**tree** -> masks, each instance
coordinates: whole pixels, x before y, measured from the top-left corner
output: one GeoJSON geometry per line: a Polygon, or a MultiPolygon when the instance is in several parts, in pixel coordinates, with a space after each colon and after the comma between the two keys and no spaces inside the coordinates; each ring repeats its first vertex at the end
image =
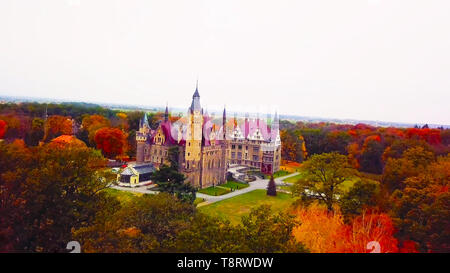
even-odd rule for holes
{"type": "Polygon", "coordinates": [[[406,178],[410,177],[415,176],[424,171],[427,165],[434,161],[434,154],[420,146],[415,146],[417,147],[412,147],[404,151],[401,158],[389,158],[386,163],[382,176],[382,182],[387,188],[391,192],[397,189],[401,189],[404,187],[403,182],[406,178]]]}
{"type": "Polygon", "coordinates": [[[337,246],[337,252],[344,253],[365,253],[373,251],[378,251],[381,253],[394,253],[398,252],[398,240],[394,237],[395,229],[391,218],[386,213],[379,213],[372,211],[363,211],[363,213],[355,218],[350,225],[345,226],[342,232],[342,240],[337,246]],[[375,242],[374,248],[368,249],[370,246],[369,242],[375,242]],[[376,245],[380,245],[378,250],[376,245]]]}
{"type": "Polygon", "coordinates": [[[327,208],[319,205],[316,201],[309,206],[301,206],[297,208],[295,213],[297,221],[301,224],[293,228],[293,235],[297,241],[303,243],[307,249],[308,249],[313,253],[329,253],[336,252],[336,245],[342,240],[341,233],[345,225],[341,214],[338,208],[334,208],[334,212],[330,212],[327,208]]]}
{"type": "Polygon", "coordinates": [[[250,251],[250,252],[261,253],[288,252],[307,252],[307,250],[302,243],[296,241],[292,234],[293,228],[299,224],[294,215],[289,214],[286,212],[281,212],[274,215],[269,205],[262,205],[254,209],[253,208],[248,216],[242,216],[242,226],[244,234],[244,241],[250,251]]]}
{"type": "Polygon", "coordinates": [[[96,219],[90,225],[74,230],[73,237],[81,243],[83,252],[172,252],[177,249],[175,247],[175,241],[179,233],[189,227],[195,211],[192,205],[180,201],[172,195],[165,193],[161,193],[156,195],[145,195],[133,198],[130,202],[123,203],[119,206],[113,207],[106,209],[97,215],[96,219]]]}
{"type": "Polygon", "coordinates": [[[308,202],[314,200],[318,200],[326,204],[328,209],[331,211],[333,210],[333,205],[337,200],[338,196],[343,194],[341,184],[352,176],[355,170],[349,165],[346,155],[341,155],[335,152],[311,156],[312,157],[303,164],[304,176],[293,185],[293,195],[301,197],[301,201],[308,202]]]}
{"type": "Polygon", "coordinates": [[[377,205],[380,192],[379,182],[364,179],[360,179],[355,182],[351,189],[342,196],[339,201],[341,208],[342,212],[346,217],[350,217],[360,215],[366,208],[370,207],[374,207],[377,205]]]}
{"type": "Polygon", "coordinates": [[[209,216],[198,212],[193,219],[189,227],[178,234],[175,239],[175,252],[214,253],[238,253],[242,252],[247,253],[251,251],[246,245],[244,238],[244,234],[243,229],[239,226],[232,226],[229,221],[209,216]]]}
{"type": "Polygon", "coordinates": [[[43,119],[39,118],[33,118],[32,123],[31,130],[29,131],[25,137],[25,141],[28,146],[36,146],[40,143],[39,142],[43,140],[45,132],[45,123],[43,119]]]}
{"type": "Polygon", "coordinates": [[[1,191],[0,200],[0,234],[8,234],[1,239],[7,241],[0,244],[0,248],[9,248],[9,250],[31,252],[65,252],[66,243],[72,240],[71,229],[81,227],[93,220],[98,210],[107,205],[109,199],[102,191],[114,181],[114,176],[106,166],[106,162],[99,152],[95,150],[68,145],[63,148],[50,145],[28,148],[18,141],[11,144],[5,145],[0,144],[0,187],[1,191]]]}
{"type": "Polygon", "coordinates": [[[398,237],[404,240],[412,240],[418,243],[420,251],[433,252],[449,252],[450,231],[448,227],[450,226],[450,194],[448,190],[450,185],[450,155],[444,157],[439,157],[437,161],[432,163],[422,172],[415,176],[405,179],[403,190],[397,190],[392,194],[391,201],[393,204],[393,209],[394,219],[399,230],[398,237]]]}
{"type": "Polygon", "coordinates": [[[298,130],[297,131],[286,129],[288,130],[281,130],[280,135],[282,145],[281,150],[281,155],[283,159],[298,162],[302,162],[306,155],[306,150],[304,141],[298,130]]]}
{"type": "Polygon", "coordinates": [[[87,131],[88,133],[89,144],[93,146],[97,143],[95,141],[95,137],[97,130],[98,130],[105,127],[110,127],[111,125],[110,121],[105,117],[101,115],[95,115],[97,114],[93,115],[87,115],[83,118],[82,123],[82,131],[87,131]]]}
{"type": "Polygon", "coordinates": [[[363,146],[359,160],[360,166],[360,170],[371,173],[380,174],[382,173],[383,168],[382,155],[384,151],[384,146],[381,142],[380,137],[377,135],[367,137],[363,146]]]}
{"type": "Polygon", "coordinates": [[[7,129],[7,125],[5,121],[4,120],[0,120],[0,139],[4,137],[3,136],[5,135],[7,129]]]}
{"type": "Polygon", "coordinates": [[[392,221],[388,215],[371,211],[363,211],[363,213],[352,220],[348,225],[344,223],[342,215],[338,207],[336,206],[333,213],[326,208],[321,206],[317,203],[313,203],[308,207],[301,207],[296,211],[297,219],[301,224],[294,229],[293,233],[297,241],[304,243],[307,248],[316,253],[366,253],[371,251],[371,249],[367,249],[368,243],[374,241],[379,243],[380,247],[380,252],[398,252],[398,240],[393,236],[395,231],[392,221]]]}
{"type": "Polygon", "coordinates": [[[267,195],[271,196],[275,196],[277,195],[276,186],[273,175],[271,175],[271,177],[268,183],[267,191],[267,195]]]}
{"type": "Polygon", "coordinates": [[[176,195],[180,200],[192,203],[196,200],[196,189],[189,183],[185,183],[186,177],[175,168],[171,166],[162,165],[159,169],[152,174],[152,180],[158,185],[158,189],[162,192],[166,192],[172,195],[176,195]]]}
{"type": "Polygon", "coordinates": [[[57,115],[53,115],[49,117],[48,118],[45,124],[45,129],[44,142],[48,142],[54,138],[59,136],[62,135],[71,135],[73,130],[72,125],[72,120],[70,117],[57,115]]]}
{"type": "Polygon", "coordinates": [[[123,154],[126,150],[127,146],[126,135],[120,129],[116,128],[110,128],[106,127],[100,129],[96,131],[95,137],[95,141],[97,149],[101,149],[104,156],[110,158],[114,158],[118,156],[123,154]]]}

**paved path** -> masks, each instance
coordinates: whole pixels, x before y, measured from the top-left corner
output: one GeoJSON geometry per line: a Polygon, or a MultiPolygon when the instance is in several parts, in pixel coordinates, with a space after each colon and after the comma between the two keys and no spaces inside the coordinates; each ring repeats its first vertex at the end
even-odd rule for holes
{"type": "MultiPolygon", "coordinates": [[[[234,191],[223,195],[217,196],[213,196],[197,192],[196,196],[205,199],[205,202],[199,203],[198,207],[206,205],[223,200],[252,191],[258,189],[266,189],[268,184],[269,179],[262,179],[258,178],[254,181],[249,183],[249,187],[239,190],[234,191]]],[[[136,187],[132,188],[133,187],[111,186],[115,189],[146,194],[154,194],[159,193],[155,191],[149,190],[149,186],[136,187]]],[[[278,185],[290,185],[290,183],[283,182],[283,180],[289,177],[299,174],[298,171],[294,173],[280,177],[274,179],[277,186],[278,185]]]]}

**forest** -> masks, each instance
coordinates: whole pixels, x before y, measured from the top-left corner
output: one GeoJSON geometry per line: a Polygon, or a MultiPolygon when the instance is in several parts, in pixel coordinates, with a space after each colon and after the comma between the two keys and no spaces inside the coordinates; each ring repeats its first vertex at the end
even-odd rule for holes
{"type": "MultiPolygon", "coordinates": [[[[65,252],[66,243],[75,239],[81,243],[83,252],[271,252],[298,252],[333,253],[369,252],[367,242],[378,241],[382,252],[450,252],[450,194],[448,190],[450,182],[450,130],[425,126],[408,128],[378,127],[362,124],[307,123],[280,120],[283,164],[300,163],[300,174],[290,188],[294,203],[282,211],[274,212],[270,206],[263,205],[252,210],[236,224],[221,218],[204,214],[193,205],[194,198],[184,198],[180,192],[168,191],[155,195],[144,195],[123,201],[108,190],[116,177],[108,166],[108,159],[132,161],[136,153],[135,133],[145,112],[113,110],[90,104],[78,103],[49,104],[31,103],[0,103],[0,220],[0,252],[65,252]]],[[[183,179],[168,167],[157,172],[158,181],[174,176],[181,186],[183,179]]],[[[163,112],[148,113],[150,126],[155,129],[163,117],[163,112]]]]}

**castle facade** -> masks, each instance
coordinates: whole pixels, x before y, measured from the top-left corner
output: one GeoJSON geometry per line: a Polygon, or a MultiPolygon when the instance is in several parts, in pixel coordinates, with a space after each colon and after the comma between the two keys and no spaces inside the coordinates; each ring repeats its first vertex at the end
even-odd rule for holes
{"type": "Polygon", "coordinates": [[[247,115],[244,121],[239,126],[236,118],[232,119],[233,124],[227,124],[226,110],[224,109],[222,119],[218,120],[204,112],[200,102],[200,96],[197,87],[192,97],[192,101],[186,116],[172,123],[169,119],[169,114],[167,105],[165,112],[164,119],[155,130],[150,128],[146,113],[140,124],[140,128],[136,133],[137,147],[136,164],[153,163],[157,168],[163,164],[169,165],[173,161],[177,162],[178,168],[186,177],[186,181],[199,188],[203,188],[221,184],[226,182],[226,175],[228,167],[232,164],[243,165],[259,169],[264,173],[269,174],[279,170],[281,159],[281,144],[279,132],[279,121],[276,113],[271,127],[258,118],[251,121],[247,115]]]}

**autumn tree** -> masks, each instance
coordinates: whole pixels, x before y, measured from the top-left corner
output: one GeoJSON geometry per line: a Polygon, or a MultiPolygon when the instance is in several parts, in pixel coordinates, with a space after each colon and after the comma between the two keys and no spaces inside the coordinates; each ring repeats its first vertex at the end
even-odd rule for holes
{"type": "Polygon", "coordinates": [[[304,243],[307,248],[312,252],[319,253],[365,253],[373,251],[367,247],[370,242],[378,243],[380,247],[379,252],[398,252],[398,240],[394,237],[395,229],[392,220],[387,214],[379,213],[372,211],[363,211],[362,214],[353,219],[349,224],[345,224],[341,213],[337,205],[332,213],[325,207],[321,206],[316,202],[307,207],[302,206],[295,211],[300,225],[294,228],[293,234],[297,241],[304,243]]]}
{"type": "Polygon", "coordinates": [[[0,120],[0,139],[2,139],[5,134],[7,129],[7,125],[5,121],[4,120],[0,120]]]}
{"type": "Polygon", "coordinates": [[[295,183],[292,188],[294,196],[299,196],[301,200],[307,203],[313,200],[318,200],[327,205],[327,207],[331,212],[333,209],[333,205],[337,200],[339,195],[343,194],[342,188],[341,184],[350,178],[351,178],[355,171],[349,164],[346,156],[335,152],[331,153],[327,153],[311,156],[303,165],[303,177],[295,183]]]}
{"type": "Polygon", "coordinates": [[[93,114],[95,115],[87,115],[83,118],[82,123],[82,131],[84,131],[87,133],[89,142],[86,144],[89,144],[93,146],[96,144],[95,137],[97,130],[98,130],[105,127],[110,127],[111,125],[110,120],[105,117],[101,115],[93,114]]]}
{"type": "Polygon", "coordinates": [[[406,240],[412,240],[419,243],[420,250],[430,252],[449,252],[450,248],[449,244],[450,238],[450,194],[448,190],[450,185],[450,156],[438,157],[437,162],[433,162],[424,170],[415,176],[409,177],[403,183],[405,187],[401,190],[396,190],[392,195],[391,200],[393,204],[393,211],[396,223],[399,230],[399,238],[406,240]]]}
{"type": "Polygon", "coordinates": [[[72,125],[72,120],[70,117],[57,115],[53,115],[49,117],[45,123],[45,125],[44,142],[48,142],[54,138],[59,136],[62,135],[71,135],[73,131],[72,125]]]}
{"type": "Polygon", "coordinates": [[[382,180],[383,185],[391,192],[397,189],[401,189],[404,187],[403,182],[407,177],[415,176],[425,170],[426,166],[434,161],[434,154],[420,146],[416,146],[408,149],[404,151],[401,158],[389,158],[387,161],[383,171],[382,180]]]}
{"type": "Polygon", "coordinates": [[[306,151],[305,144],[303,138],[298,131],[288,130],[281,130],[280,135],[282,145],[281,148],[281,155],[283,159],[298,162],[302,162],[306,156],[306,151]]]}
{"type": "Polygon", "coordinates": [[[71,229],[81,227],[92,221],[99,209],[106,205],[109,199],[102,193],[103,189],[109,186],[114,177],[106,167],[106,162],[99,152],[91,149],[74,147],[69,145],[64,148],[47,145],[29,148],[19,141],[6,145],[0,143],[0,205],[0,234],[8,234],[3,239],[7,242],[0,244],[0,248],[6,247],[8,251],[43,252],[65,252],[66,243],[72,240],[71,229]]]}
{"type": "Polygon", "coordinates": [[[106,127],[97,130],[95,136],[95,141],[97,149],[100,149],[105,157],[114,158],[121,155],[126,151],[127,147],[127,139],[125,134],[121,130],[117,128],[112,128],[106,127]]]}
{"type": "Polygon", "coordinates": [[[372,136],[368,136],[365,140],[361,153],[359,160],[360,166],[360,170],[371,173],[380,174],[382,173],[383,168],[382,155],[385,149],[383,143],[378,135],[374,135],[372,136]]]}
{"type": "Polygon", "coordinates": [[[43,140],[45,132],[45,122],[43,119],[39,118],[34,118],[32,121],[31,129],[27,134],[25,138],[25,141],[28,146],[36,146],[40,143],[39,142],[43,140]]]}
{"type": "Polygon", "coordinates": [[[327,208],[314,202],[309,206],[299,206],[295,213],[297,221],[301,224],[293,228],[293,235],[297,241],[303,243],[307,249],[308,249],[313,253],[328,253],[337,252],[336,245],[342,240],[341,233],[345,226],[343,218],[338,208],[334,208],[334,212],[330,212],[327,208]]]}

